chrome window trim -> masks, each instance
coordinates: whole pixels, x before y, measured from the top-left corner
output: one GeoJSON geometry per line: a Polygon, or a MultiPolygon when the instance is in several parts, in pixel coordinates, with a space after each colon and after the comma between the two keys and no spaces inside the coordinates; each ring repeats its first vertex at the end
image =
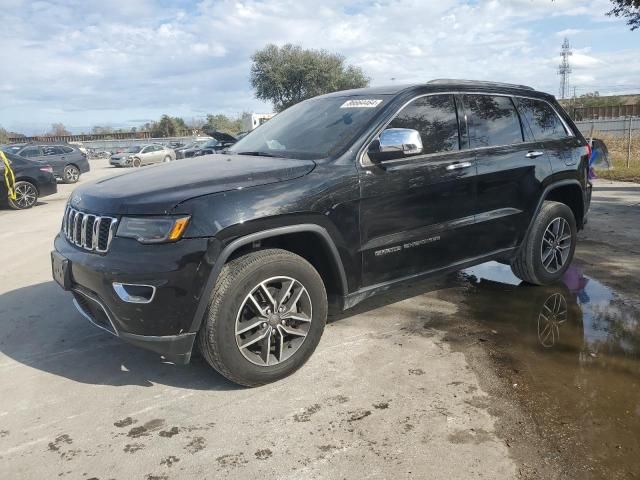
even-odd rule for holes
{"type": "MultiPolygon", "coordinates": [[[[526,95],[519,95],[480,91],[481,92],[458,91],[445,91],[441,92],[434,92],[418,95],[412,98],[402,105],[385,124],[376,131],[364,144],[360,149],[358,153],[358,162],[362,168],[370,168],[376,165],[364,162],[364,155],[369,146],[380,134],[408,105],[416,100],[429,96],[440,95],[483,95],[508,97],[512,99],[518,98],[522,98],[541,101],[549,105],[561,122],[567,133],[567,138],[573,138],[575,135],[572,130],[553,105],[545,99],[526,95]]],[[[527,142],[499,145],[486,146],[443,152],[438,152],[385,161],[384,164],[390,164],[408,160],[412,158],[427,158],[435,156],[441,156],[454,154],[462,152],[472,152],[489,149],[510,147],[514,145],[524,145],[543,142],[536,140],[532,140],[527,142]]],[[[514,101],[513,104],[520,118],[520,113],[514,101]]],[[[465,113],[464,118],[465,124],[467,121],[467,116],[465,113]]],[[[467,126],[467,135],[468,133],[468,124],[467,126]]]]}

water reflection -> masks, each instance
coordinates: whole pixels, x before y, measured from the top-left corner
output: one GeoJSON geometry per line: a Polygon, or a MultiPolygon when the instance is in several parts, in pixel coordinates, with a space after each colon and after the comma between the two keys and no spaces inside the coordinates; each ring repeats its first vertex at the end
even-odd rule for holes
{"type": "Polygon", "coordinates": [[[640,470],[640,361],[640,328],[638,307],[573,264],[560,282],[552,286],[534,287],[520,282],[505,265],[489,263],[465,270],[462,274],[466,280],[464,303],[470,316],[494,332],[490,347],[496,351],[506,367],[505,374],[518,384],[517,394],[530,409],[543,436],[578,462],[579,478],[633,478],[640,470]]]}

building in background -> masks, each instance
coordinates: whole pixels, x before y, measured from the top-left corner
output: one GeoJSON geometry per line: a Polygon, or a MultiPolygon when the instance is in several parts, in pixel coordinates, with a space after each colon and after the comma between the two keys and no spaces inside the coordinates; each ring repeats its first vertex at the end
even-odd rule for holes
{"type": "Polygon", "coordinates": [[[242,130],[247,132],[251,131],[267,121],[272,118],[276,114],[272,113],[265,114],[257,113],[244,113],[242,117],[242,130]]]}

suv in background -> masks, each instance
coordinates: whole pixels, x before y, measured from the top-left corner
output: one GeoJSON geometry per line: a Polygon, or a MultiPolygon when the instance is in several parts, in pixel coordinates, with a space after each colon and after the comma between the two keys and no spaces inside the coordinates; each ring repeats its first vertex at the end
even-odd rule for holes
{"type": "Polygon", "coordinates": [[[110,160],[110,165],[118,167],[140,167],[146,165],[160,163],[168,163],[176,159],[176,155],[173,149],[158,144],[150,144],[146,145],[138,145],[130,147],[124,152],[111,155],[110,160]]]}
{"type": "Polygon", "coordinates": [[[184,149],[182,152],[184,158],[187,158],[219,153],[229,147],[236,143],[236,139],[230,135],[217,133],[217,137],[210,140],[206,143],[202,145],[195,146],[189,149],[184,149]]]}
{"type": "Polygon", "coordinates": [[[5,151],[37,162],[43,165],[48,165],[52,167],[53,173],[57,179],[66,183],[77,183],[81,175],[90,171],[90,166],[86,156],[78,147],[71,145],[47,144],[26,144],[10,145],[7,147],[3,147],[5,151]]]}
{"type": "Polygon", "coordinates": [[[325,326],[329,299],[347,309],[392,286],[494,260],[510,264],[517,277],[534,285],[557,282],[572,262],[578,230],[584,227],[592,191],[588,176],[589,144],[552,96],[520,85],[454,80],[436,80],[426,84],[342,91],[307,100],[285,110],[220,155],[209,155],[196,162],[176,162],[163,168],[110,178],[76,189],[66,209],[52,255],[53,277],[73,295],[77,309],[93,323],[128,342],[159,352],[174,363],[188,363],[195,343],[210,366],[235,383],[254,386],[280,379],[302,366],[317,346],[325,326]]]}

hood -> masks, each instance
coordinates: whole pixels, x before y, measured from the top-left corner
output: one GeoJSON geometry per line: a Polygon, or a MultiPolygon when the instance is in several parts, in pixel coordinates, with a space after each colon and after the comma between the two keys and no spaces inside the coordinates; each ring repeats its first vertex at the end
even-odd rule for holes
{"type": "Polygon", "coordinates": [[[178,204],[192,198],[242,188],[246,188],[289,180],[305,175],[313,170],[315,162],[307,160],[216,154],[146,167],[84,185],[75,190],[70,201],[73,207],[87,212],[106,215],[137,214],[167,214],[178,204]]]}
{"type": "Polygon", "coordinates": [[[120,152],[122,153],[113,154],[110,158],[117,160],[128,157],[129,156],[134,154],[127,152],[120,152]]]}

